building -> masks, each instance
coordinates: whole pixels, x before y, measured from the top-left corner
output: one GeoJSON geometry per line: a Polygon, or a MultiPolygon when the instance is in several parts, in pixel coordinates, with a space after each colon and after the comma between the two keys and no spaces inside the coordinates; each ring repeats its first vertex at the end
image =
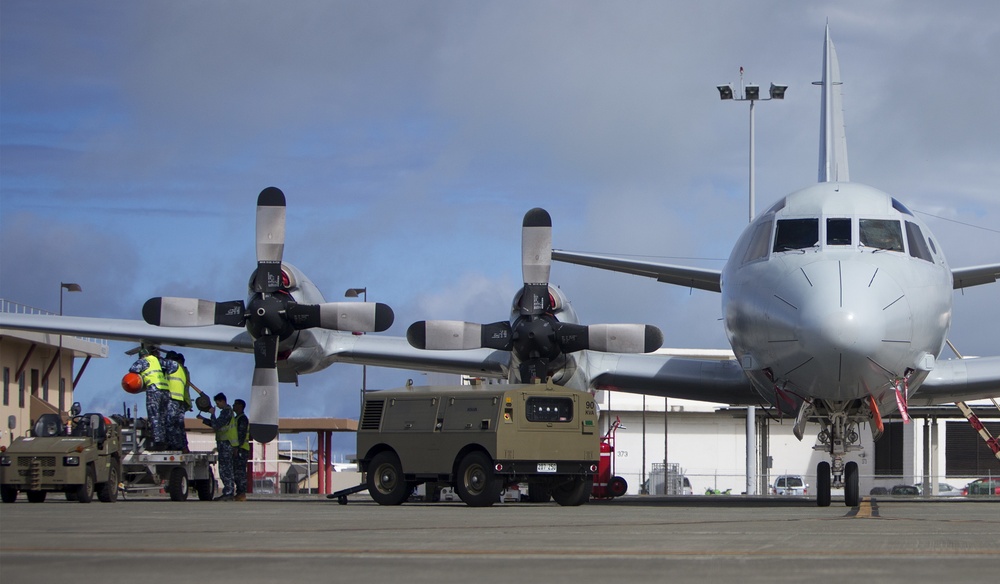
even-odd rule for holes
{"type": "MultiPolygon", "coordinates": [[[[0,366],[2,370],[2,400],[0,404],[0,415],[3,419],[1,444],[7,445],[16,437],[25,435],[42,413],[59,413],[68,421],[70,409],[74,401],[73,389],[92,358],[107,358],[109,350],[106,341],[72,336],[0,329],[0,366]],[[84,359],[79,368],[75,366],[77,359],[84,359]]],[[[0,299],[0,311],[46,314],[44,311],[0,299]]]]}

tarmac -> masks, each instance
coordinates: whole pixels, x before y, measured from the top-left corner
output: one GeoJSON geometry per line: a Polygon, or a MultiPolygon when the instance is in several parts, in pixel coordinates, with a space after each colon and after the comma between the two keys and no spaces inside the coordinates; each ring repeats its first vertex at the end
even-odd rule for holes
{"type": "Polygon", "coordinates": [[[630,496],[573,507],[549,504],[507,503],[472,509],[459,502],[409,503],[394,507],[379,507],[364,494],[352,496],[346,506],[320,496],[251,497],[247,502],[171,502],[167,498],[143,497],[112,503],[79,504],[51,494],[45,503],[29,504],[22,495],[16,503],[0,505],[0,581],[9,584],[26,582],[95,583],[135,582],[145,584],[189,582],[404,582],[411,583],[474,582],[478,584],[527,582],[566,583],[651,582],[843,582],[844,578],[883,583],[996,581],[1000,569],[1000,498],[914,499],[867,496],[859,507],[849,508],[835,498],[832,506],[819,509],[811,499],[783,497],[702,496],[672,497],[630,496]]]}

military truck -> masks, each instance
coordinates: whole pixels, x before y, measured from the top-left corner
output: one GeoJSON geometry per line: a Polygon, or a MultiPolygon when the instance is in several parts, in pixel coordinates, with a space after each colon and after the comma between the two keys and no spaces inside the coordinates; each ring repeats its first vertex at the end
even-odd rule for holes
{"type": "Polygon", "coordinates": [[[57,414],[42,414],[33,426],[29,436],[16,438],[0,455],[0,493],[3,503],[15,502],[20,491],[26,492],[28,501],[34,503],[44,502],[48,492],[64,492],[67,499],[90,503],[96,493],[101,502],[116,502],[122,466],[121,430],[117,424],[97,413],[72,416],[69,432],[63,425],[61,416],[57,414]]]}
{"type": "Polygon", "coordinates": [[[470,506],[488,506],[499,501],[502,490],[510,484],[527,483],[531,500],[546,501],[551,497],[561,505],[579,505],[588,501],[601,454],[597,407],[592,395],[548,384],[484,386],[422,387],[366,393],[357,439],[360,470],[367,472],[367,488],[372,498],[382,506],[404,503],[416,486],[427,482],[429,492],[444,486],[453,486],[460,499],[470,506]]]}

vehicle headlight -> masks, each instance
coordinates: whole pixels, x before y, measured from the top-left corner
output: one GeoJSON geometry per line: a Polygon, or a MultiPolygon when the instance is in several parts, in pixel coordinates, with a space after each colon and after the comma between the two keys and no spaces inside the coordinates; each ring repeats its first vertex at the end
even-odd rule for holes
{"type": "Polygon", "coordinates": [[[0,466],[11,466],[12,464],[12,459],[11,457],[6,455],[2,455],[1,457],[0,455],[0,466]]]}
{"type": "Polygon", "coordinates": [[[67,456],[63,458],[63,462],[64,466],[79,466],[80,462],[79,456],[67,456]]]}

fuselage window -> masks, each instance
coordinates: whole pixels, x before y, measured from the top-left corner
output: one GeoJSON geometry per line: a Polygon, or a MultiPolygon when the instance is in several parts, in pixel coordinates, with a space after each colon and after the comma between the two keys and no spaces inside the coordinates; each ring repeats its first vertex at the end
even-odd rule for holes
{"type": "Polygon", "coordinates": [[[907,242],[909,250],[909,254],[913,257],[925,260],[929,262],[933,262],[932,256],[920,229],[915,223],[905,221],[906,228],[907,242]]]}
{"type": "Polygon", "coordinates": [[[761,259],[766,258],[768,251],[770,241],[772,225],[772,221],[762,221],[755,229],[751,240],[743,259],[743,263],[746,263],[761,259]]]}
{"type": "Polygon", "coordinates": [[[852,241],[851,222],[851,218],[828,218],[826,224],[826,241],[827,245],[851,245],[852,241]]]}
{"type": "Polygon", "coordinates": [[[899,220],[871,219],[859,219],[860,242],[862,246],[885,250],[903,252],[902,234],[899,220]]]}
{"type": "Polygon", "coordinates": [[[808,219],[790,219],[778,220],[773,251],[778,252],[814,247],[818,245],[819,239],[818,218],[808,219]]]}

